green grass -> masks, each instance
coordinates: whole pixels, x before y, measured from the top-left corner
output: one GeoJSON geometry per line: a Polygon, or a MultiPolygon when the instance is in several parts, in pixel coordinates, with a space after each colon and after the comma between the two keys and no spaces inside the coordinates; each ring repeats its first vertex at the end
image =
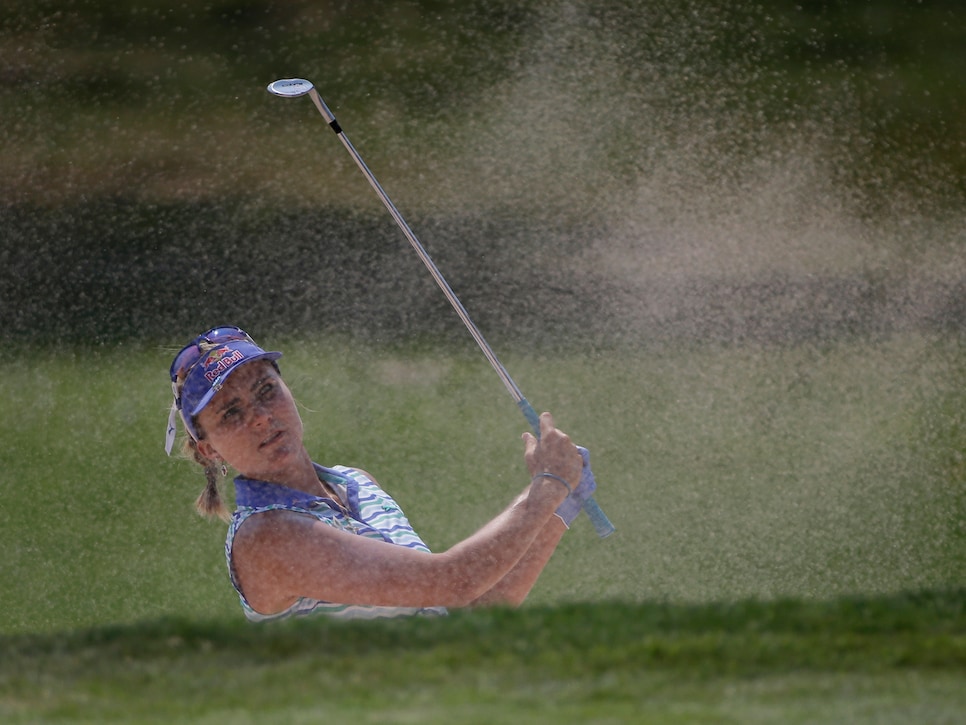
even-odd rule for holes
{"type": "MultiPolygon", "coordinates": [[[[537,407],[553,409],[560,425],[593,451],[599,501],[618,527],[617,535],[599,542],[586,520],[577,521],[521,611],[457,613],[446,620],[345,624],[316,620],[261,627],[245,623],[225,573],[222,525],[201,521],[190,508],[203,480],[194,463],[165,458],[161,445],[169,401],[164,378],[171,351],[150,345],[71,349],[21,348],[2,364],[0,390],[8,409],[0,424],[2,487],[0,557],[0,721],[24,722],[314,722],[345,715],[366,722],[960,722],[966,708],[964,622],[966,547],[964,359],[960,341],[908,334],[888,339],[780,347],[685,345],[651,349],[505,355],[504,361],[537,407]]],[[[519,438],[525,423],[485,362],[470,350],[350,348],[343,340],[265,340],[285,351],[282,370],[302,404],[308,446],[321,462],[364,465],[394,493],[433,548],[446,548],[494,515],[526,481],[519,438]]]]}
{"type": "MultiPolygon", "coordinates": [[[[591,450],[600,488],[597,498],[619,529],[619,535],[600,543],[585,520],[578,520],[531,596],[536,604],[597,600],[703,602],[759,597],[813,598],[961,587],[966,583],[966,493],[963,486],[964,368],[960,342],[909,335],[874,343],[843,342],[820,347],[687,347],[558,356],[511,356],[504,360],[535,406],[552,410],[561,426],[591,450]]],[[[0,391],[9,411],[0,424],[4,503],[0,513],[0,573],[18,586],[0,589],[1,632],[39,632],[168,616],[237,617],[239,608],[225,579],[222,525],[202,521],[191,510],[204,479],[194,463],[165,457],[162,446],[168,402],[166,349],[128,345],[92,350],[25,350],[2,365],[0,391]]],[[[526,423],[480,356],[427,349],[404,352],[281,340],[283,371],[303,407],[307,445],[318,461],[364,466],[392,491],[433,549],[449,547],[498,512],[526,482],[519,437],[526,423]]]]}
{"type": "Polygon", "coordinates": [[[320,722],[344,718],[373,723],[653,722],[658,723],[959,722],[966,705],[966,592],[950,592],[875,598],[848,598],[822,603],[787,601],[698,606],[612,603],[454,613],[450,618],[356,623],[311,619],[256,627],[239,622],[163,619],[132,626],[107,626],[55,635],[0,636],[0,714],[6,723],[37,722],[320,722]]]}

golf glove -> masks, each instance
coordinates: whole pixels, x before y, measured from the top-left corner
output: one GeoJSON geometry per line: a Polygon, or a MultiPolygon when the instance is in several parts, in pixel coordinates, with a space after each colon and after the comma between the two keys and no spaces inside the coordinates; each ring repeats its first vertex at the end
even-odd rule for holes
{"type": "Polygon", "coordinates": [[[554,513],[565,523],[567,529],[580,512],[585,501],[593,495],[597,485],[590,467],[590,455],[587,449],[577,446],[579,452],[583,460],[583,466],[579,483],[554,513]]]}

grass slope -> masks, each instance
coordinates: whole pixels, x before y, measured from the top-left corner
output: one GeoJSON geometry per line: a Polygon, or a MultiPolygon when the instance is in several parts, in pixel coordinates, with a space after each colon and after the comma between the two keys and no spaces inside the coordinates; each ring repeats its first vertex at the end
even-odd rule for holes
{"type": "Polygon", "coordinates": [[[781,601],[694,605],[600,603],[454,613],[448,618],[344,623],[318,618],[256,626],[243,623],[168,618],[125,626],[106,626],[45,635],[14,635],[0,638],[0,715],[5,723],[160,722],[320,722],[343,718],[379,723],[740,722],[913,722],[922,723],[961,722],[966,702],[966,590],[848,599],[823,602],[781,601]]]}

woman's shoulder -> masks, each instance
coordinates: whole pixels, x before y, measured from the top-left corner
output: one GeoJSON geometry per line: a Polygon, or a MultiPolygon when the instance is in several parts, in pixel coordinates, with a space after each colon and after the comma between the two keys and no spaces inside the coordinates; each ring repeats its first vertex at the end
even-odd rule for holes
{"type": "Polygon", "coordinates": [[[246,518],[243,525],[239,527],[237,535],[245,531],[246,535],[265,529],[269,530],[279,528],[279,524],[293,524],[291,525],[309,524],[318,519],[311,512],[285,507],[272,507],[256,511],[246,518]]]}
{"type": "Polygon", "coordinates": [[[270,508],[253,513],[238,527],[235,533],[233,547],[236,551],[255,544],[260,547],[277,545],[283,540],[288,540],[294,537],[305,537],[310,531],[315,535],[323,535],[326,530],[333,529],[312,512],[282,508],[270,508]]]}

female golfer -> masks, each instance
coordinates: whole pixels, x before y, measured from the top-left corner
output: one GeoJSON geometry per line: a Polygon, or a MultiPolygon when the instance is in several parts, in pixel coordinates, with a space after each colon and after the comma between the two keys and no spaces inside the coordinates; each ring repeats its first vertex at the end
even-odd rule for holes
{"type": "Polygon", "coordinates": [[[481,529],[443,553],[432,553],[414,531],[398,505],[364,470],[342,466],[326,467],[313,462],[303,443],[303,428],[292,395],[280,376],[276,361],[282,353],[264,351],[242,329],[220,326],[200,335],[178,354],[170,367],[174,397],[166,444],[170,454],[177,410],[188,433],[185,450],[204,467],[208,484],[196,503],[200,512],[230,520],[225,549],[230,577],[249,619],[262,620],[317,611],[345,617],[378,617],[427,612],[444,613],[446,608],[492,603],[516,605],[524,600],[567,528],[595,487],[587,454],[555,427],[549,412],[540,416],[540,440],[524,432],[524,458],[532,479],[524,491],[499,515],[481,529]],[[229,466],[240,474],[235,478],[236,508],[230,518],[219,496],[217,482],[229,466]]]}

